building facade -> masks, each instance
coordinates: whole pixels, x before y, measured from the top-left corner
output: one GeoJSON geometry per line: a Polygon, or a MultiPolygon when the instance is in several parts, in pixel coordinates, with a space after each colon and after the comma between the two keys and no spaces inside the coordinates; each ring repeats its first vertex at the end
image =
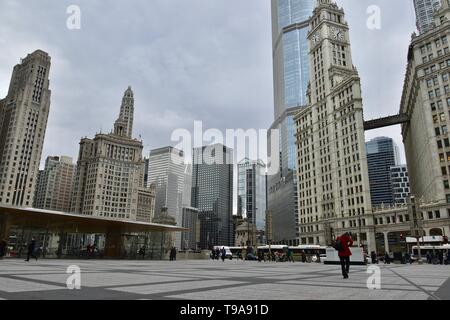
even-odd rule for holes
{"type": "Polygon", "coordinates": [[[406,165],[395,166],[390,168],[390,175],[392,187],[393,197],[393,201],[394,205],[403,205],[407,204],[411,195],[409,180],[409,177],[406,165]]]}
{"type": "Polygon", "coordinates": [[[36,189],[33,206],[34,208],[65,212],[70,212],[71,200],[76,169],[76,165],[73,163],[73,159],[65,156],[59,157],[49,157],[46,159],[45,168],[39,172],[36,189]]]}
{"type": "Polygon", "coordinates": [[[440,8],[441,4],[441,0],[413,0],[416,16],[416,22],[417,28],[420,34],[424,33],[434,27],[434,12],[440,8]]]}
{"type": "MultiPolygon", "coordinates": [[[[182,217],[183,197],[185,177],[185,164],[183,151],[177,149],[172,147],[165,147],[150,151],[149,162],[148,183],[155,185],[156,199],[155,215],[159,215],[162,208],[167,208],[168,214],[174,217],[178,226],[182,226],[182,217]]],[[[179,249],[182,245],[181,240],[181,233],[176,233],[176,245],[179,249]]]]}
{"type": "Polygon", "coordinates": [[[233,215],[233,150],[221,144],[213,145],[193,149],[192,199],[191,201],[192,207],[199,209],[199,218],[201,222],[201,228],[200,243],[201,249],[208,249],[212,246],[231,246],[234,244],[233,215]]]}
{"type": "MultiPolygon", "coordinates": [[[[298,214],[297,207],[297,187],[295,171],[296,164],[295,124],[293,119],[296,112],[307,103],[306,96],[309,78],[309,64],[307,35],[309,26],[309,19],[311,15],[315,0],[272,0],[271,8],[272,14],[272,28],[274,87],[274,122],[270,129],[279,131],[279,141],[271,141],[271,136],[268,137],[268,144],[269,156],[279,162],[279,174],[268,176],[267,181],[268,198],[267,207],[273,214],[273,237],[274,243],[284,243],[294,245],[299,243],[299,230],[297,218],[298,214]],[[279,145],[279,150],[271,150],[275,145],[279,145]]],[[[267,165],[272,166],[275,160],[271,160],[267,165]]]]}
{"type": "Polygon", "coordinates": [[[181,250],[197,250],[199,246],[200,240],[200,226],[199,213],[198,209],[190,207],[183,207],[182,212],[182,227],[190,230],[181,233],[181,250]]]}
{"type": "Polygon", "coordinates": [[[365,146],[363,119],[363,110],[360,80],[356,68],[353,66],[349,38],[349,28],[342,10],[331,0],[319,0],[310,21],[310,30],[308,34],[310,45],[310,59],[311,69],[308,107],[300,111],[295,118],[297,127],[298,167],[298,202],[302,244],[313,244],[328,245],[334,236],[346,232],[351,232],[357,235],[358,243],[368,245],[369,252],[375,249],[375,240],[373,228],[371,201],[365,146]]]}
{"type": "Polygon", "coordinates": [[[405,148],[411,192],[417,200],[427,203],[433,202],[450,203],[450,138],[448,132],[450,121],[449,111],[450,107],[450,10],[448,2],[444,1],[441,8],[434,16],[436,27],[418,36],[414,34],[409,48],[407,69],[404,84],[400,113],[405,114],[409,117],[410,121],[402,126],[402,134],[405,148]]]}
{"type": "Polygon", "coordinates": [[[369,175],[370,188],[372,203],[372,207],[379,207],[385,205],[389,206],[394,204],[393,189],[391,178],[391,167],[395,166],[399,164],[399,150],[393,139],[385,137],[378,137],[366,143],[366,150],[369,175]]]}
{"type": "Polygon", "coordinates": [[[7,96],[0,101],[0,204],[13,206],[32,207],[46,130],[50,106],[51,92],[49,88],[49,76],[51,61],[50,56],[45,52],[37,50],[23,59],[14,68],[7,96]]]}
{"type": "Polygon", "coordinates": [[[254,226],[256,227],[256,233],[255,237],[257,242],[253,242],[252,245],[261,244],[266,244],[266,237],[265,233],[266,225],[266,178],[265,171],[266,165],[261,160],[255,161],[251,161],[248,159],[244,159],[238,163],[238,215],[246,216],[247,220],[254,226]]]}
{"type": "MultiPolygon", "coordinates": [[[[151,217],[154,209],[146,205],[151,202],[149,190],[144,188],[144,163],[142,155],[143,146],[142,142],[132,138],[134,107],[134,94],[130,87],[124,92],[118,120],[114,123],[114,131],[108,134],[97,134],[94,139],[85,138],[81,140],[72,204],[72,211],[79,214],[98,217],[102,217],[113,220],[123,220],[140,221],[141,217],[151,217]],[[145,208],[138,208],[138,204],[145,204],[145,208]]],[[[151,222],[150,219],[144,222],[151,222]]]]}

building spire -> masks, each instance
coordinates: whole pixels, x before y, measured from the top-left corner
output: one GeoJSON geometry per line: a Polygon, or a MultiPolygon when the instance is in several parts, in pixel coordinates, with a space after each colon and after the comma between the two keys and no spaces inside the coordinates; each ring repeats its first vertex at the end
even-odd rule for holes
{"type": "Polygon", "coordinates": [[[114,134],[121,136],[127,137],[131,139],[132,137],[133,124],[134,112],[134,94],[130,85],[125,92],[122,100],[122,104],[120,110],[119,118],[116,121],[114,125],[114,134]]]}

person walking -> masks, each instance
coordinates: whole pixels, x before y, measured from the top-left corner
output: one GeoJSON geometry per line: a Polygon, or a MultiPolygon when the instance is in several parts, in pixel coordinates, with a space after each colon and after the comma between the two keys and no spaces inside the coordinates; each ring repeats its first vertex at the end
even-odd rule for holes
{"type": "Polygon", "coordinates": [[[173,247],[173,261],[176,261],[177,257],[177,248],[175,247],[173,247]]]}
{"type": "Polygon", "coordinates": [[[338,254],[340,259],[343,278],[347,279],[349,278],[350,264],[350,258],[352,255],[350,248],[353,244],[353,240],[350,234],[346,233],[336,239],[336,241],[337,245],[340,250],[338,250],[338,254]]]}
{"type": "Polygon", "coordinates": [[[7,244],[6,240],[2,239],[0,242],[0,259],[4,259],[3,258],[6,254],[7,244]]]}
{"type": "Polygon", "coordinates": [[[305,253],[303,250],[301,254],[302,260],[302,262],[305,263],[307,262],[307,258],[305,253]]]}
{"type": "Polygon", "coordinates": [[[387,251],[385,254],[385,264],[390,264],[391,260],[390,262],[390,255],[387,251]]]}
{"type": "Polygon", "coordinates": [[[377,258],[377,256],[374,250],[373,252],[372,250],[371,254],[371,258],[372,264],[374,264],[378,263],[377,258]]]}
{"type": "Polygon", "coordinates": [[[36,254],[35,255],[36,245],[36,241],[34,237],[32,237],[32,239],[28,245],[27,252],[27,259],[24,261],[29,262],[30,257],[32,257],[36,259],[37,262],[38,260],[38,258],[36,254]]]}
{"type": "Polygon", "coordinates": [[[226,251],[224,247],[221,249],[221,257],[223,262],[225,262],[226,256],[226,251]]]}

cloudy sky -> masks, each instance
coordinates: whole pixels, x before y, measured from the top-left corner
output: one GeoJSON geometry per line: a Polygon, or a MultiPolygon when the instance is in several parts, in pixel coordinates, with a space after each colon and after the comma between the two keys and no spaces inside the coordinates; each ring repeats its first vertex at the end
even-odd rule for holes
{"type": "MultiPolygon", "coordinates": [[[[273,121],[272,53],[270,1],[266,0],[61,0],[0,0],[0,97],[6,96],[13,66],[23,57],[37,49],[46,50],[52,57],[51,83],[52,101],[43,157],[50,155],[68,155],[77,158],[79,138],[86,136],[91,137],[101,130],[109,132],[118,114],[122,95],[127,86],[131,85],[135,93],[135,137],[142,136],[146,153],[151,149],[171,144],[170,135],[177,127],[192,130],[194,120],[202,120],[204,128],[244,128],[267,129],[273,121]],[[81,10],[81,30],[70,30],[66,27],[67,9],[71,5],[78,5],[81,10]]],[[[341,0],[337,3],[345,8],[351,31],[353,58],[362,80],[366,120],[398,112],[406,63],[406,56],[411,34],[415,28],[411,0],[341,0]],[[378,5],[381,9],[381,30],[369,30],[366,26],[369,5],[378,5]]],[[[367,139],[380,135],[391,136],[402,147],[399,126],[367,133],[367,139]]]]}

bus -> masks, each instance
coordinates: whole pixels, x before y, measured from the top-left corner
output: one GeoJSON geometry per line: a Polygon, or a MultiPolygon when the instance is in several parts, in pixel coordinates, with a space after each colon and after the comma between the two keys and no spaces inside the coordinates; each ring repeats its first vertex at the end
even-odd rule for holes
{"type": "MultiPolygon", "coordinates": [[[[432,257],[438,257],[440,253],[441,254],[445,257],[447,257],[447,264],[448,262],[450,251],[450,247],[449,243],[444,245],[428,245],[420,246],[420,250],[421,258],[422,262],[427,262],[427,255],[428,253],[432,255],[432,257]]],[[[412,252],[411,257],[412,261],[417,261],[419,258],[419,247],[417,246],[413,246],[412,248],[412,252]]],[[[436,261],[432,261],[433,264],[436,261]]]]}

